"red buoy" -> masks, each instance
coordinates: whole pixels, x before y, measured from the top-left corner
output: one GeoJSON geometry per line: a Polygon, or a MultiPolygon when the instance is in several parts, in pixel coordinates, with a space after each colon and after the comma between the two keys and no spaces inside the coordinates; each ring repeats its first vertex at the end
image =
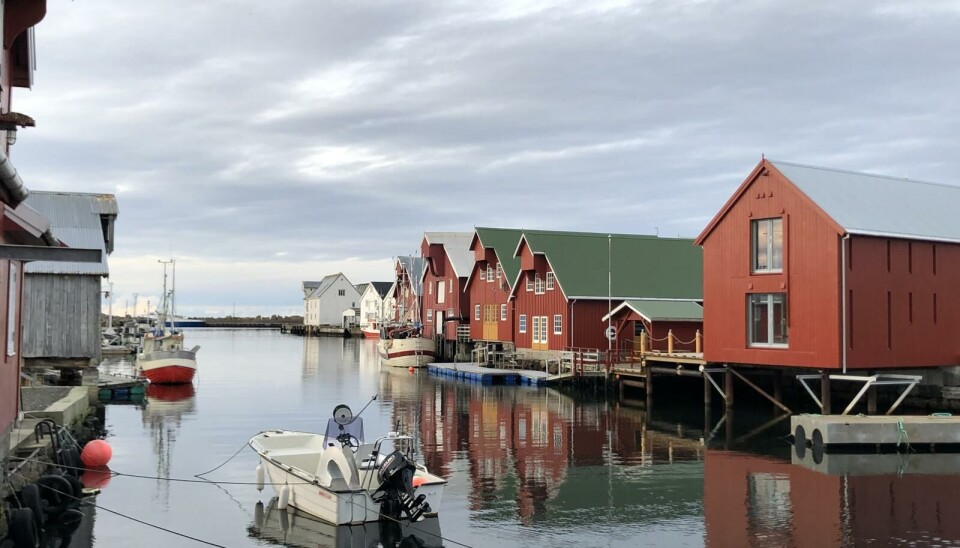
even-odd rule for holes
{"type": "Polygon", "coordinates": [[[81,482],[85,488],[96,488],[103,489],[108,485],[112,477],[112,473],[109,468],[105,466],[86,469],[80,478],[81,482]]]}
{"type": "Polygon", "coordinates": [[[407,368],[409,373],[414,373],[415,369],[415,368],[411,366],[407,368]]]}
{"type": "Polygon", "coordinates": [[[88,442],[84,447],[81,454],[81,459],[86,467],[93,468],[104,466],[108,463],[112,456],[112,449],[106,441],[99,439],[95,439],[88,442]]]}

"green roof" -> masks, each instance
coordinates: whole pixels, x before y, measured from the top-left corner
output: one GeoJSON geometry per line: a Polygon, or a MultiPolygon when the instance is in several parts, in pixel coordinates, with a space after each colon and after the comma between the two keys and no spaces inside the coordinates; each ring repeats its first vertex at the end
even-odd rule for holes
{"type": "Polygon", "coordinates": [[[613,315],[624,307],[629,307],[645,318],[651,321],[703,321],[703,308],[698,303],[691,301],[638,299],[630,299],[625,301],[613,311],[613,315]]]}
{"type": "Polygon", "coordinates": [[[475,230],[482,246],[486,248],[492,248],[497,255],[501,264],[507,281],[512,285],[518,277],[520,266],[520,258],[513,256],[523,231],[516,229],[477,227],[475,230]]]}
{"type": "Polygon", "coordinates": [[[543,253],[552,267],[557,280],[567,298],[606,298],[608,294],[608,264],[611,272],[610,297],[620,300],[632,298],[701,300],[703,292],[703,272],[702,249],[687,238],[662,238],[654,236],[613,234],[609,236],[608,254],[608,234],[543,231],[524,231],[523,236],[534,253],[543,253]]]}

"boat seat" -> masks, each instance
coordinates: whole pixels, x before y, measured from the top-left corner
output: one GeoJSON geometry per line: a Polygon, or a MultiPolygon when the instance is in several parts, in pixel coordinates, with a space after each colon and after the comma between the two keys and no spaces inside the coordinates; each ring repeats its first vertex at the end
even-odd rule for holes
{"type": "Polygon", "coordinates": [[[345,484],[346,488],[353,490],[360,488],[360,481],[358,469],[353,455],[347,455],[341,447],[331,445],[324,449],[320,458],[315,475],[322,485],[335,488],[345,484]]]}

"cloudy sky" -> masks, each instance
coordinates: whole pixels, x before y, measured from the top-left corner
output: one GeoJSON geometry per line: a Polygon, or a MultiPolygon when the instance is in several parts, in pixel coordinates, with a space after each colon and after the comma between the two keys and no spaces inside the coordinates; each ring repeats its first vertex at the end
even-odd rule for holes
{"type": "Polygon", "coordinates": [[[696,236],[761,157],[958,184],[960,6],[957,2],[815,1],[497,1],[276,0],[53,1],[37,29],[37,66],[34,90],[15,89],[13,109],[34,116],[38,127],[22,131],[11,157],[30,189],[116,193],[120,208],[116,250],[110,259],[116,308],[160,295],[160,258],[176,257],[180,311],[198,315],[300,313],[300,281],[342,271],[355,283],[390,279],[391,257],[416,251],[424,230],[469,231],[474,225],[696,236]]]}

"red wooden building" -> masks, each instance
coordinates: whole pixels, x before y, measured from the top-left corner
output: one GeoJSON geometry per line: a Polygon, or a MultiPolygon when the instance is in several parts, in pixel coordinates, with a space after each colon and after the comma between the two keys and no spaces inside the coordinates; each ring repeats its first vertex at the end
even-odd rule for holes
{"type": "MultiPolygon", "coordinates": [[[[627,299],[660,299],[695,302],[700,301],[703,287],[701,251],[689,240],[632,235],[541,231],[524,231],[514,253],[520,260],[520,272],[512,290],[516,319],[514,339],[517,348],[535,351],[553,351],[574,348],[607,349],[608,342],[605,335],[607,324],[601,320],[614,308],[627,299]]],[[[614,345],[627,344],[634,339],[634,333],[618,333],[614,345]]]]}
{"type": "Polygon", "coordinates": [[[475,262],[466,283],[466,290],[473,308],[470,316],[471,340],[490,342],[513,342],[515,326],[513,310],[513,302],[510,298],[513,285],[517,280],[520,262],[513,254],[523,231],[515,229],[485,228],[477,227],[470,245],[475,262]]]}
{"type": "MultiPolygon", "coordinates": [[[[641,348],[640,333],[647,333],[646,350],[682,352],[694,352],[698,350],[697,337],[703,326],[703,308],[699,302],[656,299],[632,299],[624,301],[611,312],[612,325],[620,335],[617,350],[631,351],[641,348]],[[628,338],[633,334],[633,339],[628,338]]],[[[607,315],[601,320],[607,322],[607,315]]]]}
{"type": "Polygon", "coordinates": [[[896,368],[957,365],[960,361],[960,256],[960,188],[904,179],[762,160],[696,240],[703,248],[704,271],[710,274],[704,281],[704,356],[707,361],[742,364],[809,367],[835,370],[896,368]]]}
{"type": "Polygon", "coordinates": [[[468,232],[425,232],[421,245],[421,252],[425,262],[423,274],[422,317],[424,325],[424,335],[428,337],[438,337],[444,341],[451,342],[457,339],[457,326],[466,321],[469,311],[469,298],[464,289],[474,262],[473,255],[470,250],[470,242],[473,234],[468,232]]]}
{"type": "Polygon", "coordinates": [[[422,289],[422,283],[424,268],[424,258],[412,256],[401,256],[396,258],[394,265],[396,281],[391,288],[391,293],[387,296],[393,298],[395,303],[392,319],[397,322],[422,322],[420,315],[420,297],[422,289]]]}

